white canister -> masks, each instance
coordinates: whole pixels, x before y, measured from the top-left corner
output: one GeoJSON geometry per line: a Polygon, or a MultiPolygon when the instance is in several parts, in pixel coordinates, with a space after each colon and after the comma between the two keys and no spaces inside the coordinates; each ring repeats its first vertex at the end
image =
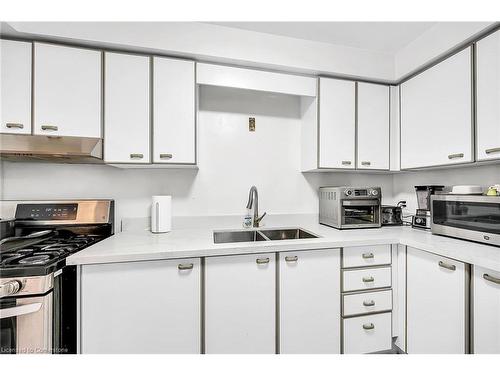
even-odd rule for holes
{"type": "Polygon", "coordinates": [[[171,196],[152,196],[151,219],[151,232],[156,233],[163,233],[171,231],[171,196]]]}

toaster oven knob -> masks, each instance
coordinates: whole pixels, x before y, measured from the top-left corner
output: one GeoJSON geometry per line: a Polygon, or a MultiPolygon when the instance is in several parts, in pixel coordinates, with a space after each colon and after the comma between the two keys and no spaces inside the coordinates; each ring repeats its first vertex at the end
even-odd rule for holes
{"type": "Polygon", "coordinates": [[[346,196],[351,196],[352,194],[352,190],[348,189],[347,188],[344,192],[346,196]]]}
{"type": "Polygon", "coordinates": [[[371,195],[376,196],[378,195],[378,191],[376,190],[371,190],[371,195]]]}

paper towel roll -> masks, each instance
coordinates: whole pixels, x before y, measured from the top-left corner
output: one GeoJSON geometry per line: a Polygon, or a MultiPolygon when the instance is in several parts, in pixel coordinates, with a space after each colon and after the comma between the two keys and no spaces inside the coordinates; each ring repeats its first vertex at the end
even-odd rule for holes
{"type": "Polygon", "coordinates": [[[163,233],[171,231],[171,196],[152,196],[151,219],[151,232],[156,233],[163,233]]]}

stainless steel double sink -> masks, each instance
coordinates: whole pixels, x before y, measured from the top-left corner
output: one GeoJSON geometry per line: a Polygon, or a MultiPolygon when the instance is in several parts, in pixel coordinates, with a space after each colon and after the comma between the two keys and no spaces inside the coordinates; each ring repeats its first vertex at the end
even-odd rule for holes
{"type": "Polygon", "coordinates": [[[223,243],[248,242],[267,241],[281,240],[304,239],[318,238],[319,236],[300,228],[287,228],[285,229],[267,229],[263,230],[225,231],[214,231],[214,243],[218,244],[223,243]]]}

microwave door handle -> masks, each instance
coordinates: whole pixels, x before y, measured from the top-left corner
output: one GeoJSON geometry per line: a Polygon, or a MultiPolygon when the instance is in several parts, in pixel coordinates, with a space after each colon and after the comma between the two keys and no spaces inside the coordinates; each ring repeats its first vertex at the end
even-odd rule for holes
{"type": "Polygon", "coordinates": [[[37,302],[39,303],[34,303],[23,305],[19,305],[14,307],[6,308],[0,310],[0,319],[8,318],[13,317],[30,314],[36,312],[40,310],[42,306],[42,302],[37,302]]]}

